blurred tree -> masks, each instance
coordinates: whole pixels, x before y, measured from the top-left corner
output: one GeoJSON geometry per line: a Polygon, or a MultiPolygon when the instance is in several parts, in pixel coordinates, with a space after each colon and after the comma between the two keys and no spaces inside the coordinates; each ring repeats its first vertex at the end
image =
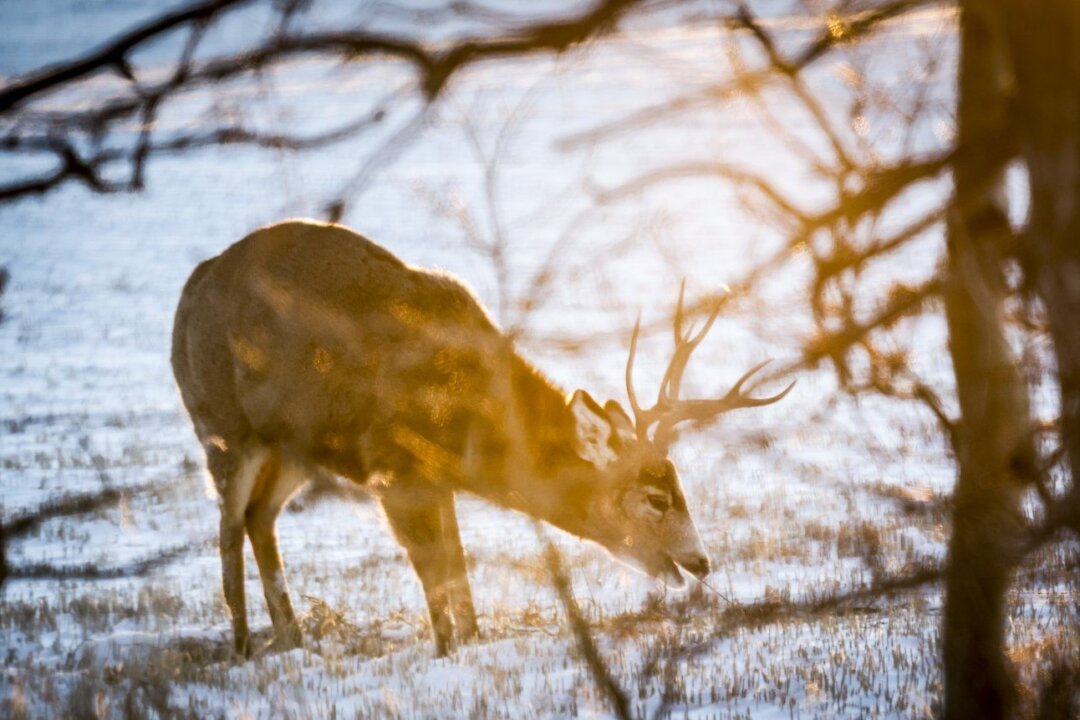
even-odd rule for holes
{"type": "Polygon", "coordinates": [[[962,414],[957,445],[960,472],[956,490],[945,618],[946,717],[1013,717],[1016,695],[1003,654],[1007,593],[1012,568],[1036,542],[1062,525],[1077,529],[1076,483],[1060,498],[1043,489],[1046,519],[1043,527],[1027,528],[1020,504],[1023,490],[1042,482],[1026,386],[1006,341],[1009,262],[1019,262],[1023,275],[1019,290],[1036,298],[1044,310],[1057,362],[1061,413],[1056,429],[1071,468],[1080,467],[1078,436],[1080,405],[1080,330],[1076,323],[1080,297],[1080,265],[1076,240],[1080,235],[1080,6],[1067,0],[1040,2],[961,2],[961,58],[959,71],[958,146],[963,150],[953,168],[956,198],[949,226],[949,281],[945,295],[954,368],[962,414]],[[1025,228],[1014,235],[1008,223],[1003,164],[1018,158],[1029,177],[1031,206],[1025,228]]]}
{"type": "Polygon", "coordinates": [[[1026,386],[1006,337],[1006,306],[1009,295],[1005,272],[1012,232],[1009,225],[1002,152],[998,152],[1007,111],[1002,43],[995,40],[995,24],[984,3],[970,2],[962,5],[956,142],[962,149],[953,165],[954,201],[948,224],[948,255],[944,296],[960,415],[953,443],[960,469],[954,496],[953,530],[949,548],[944,623],[945,718],[1011,718],[1016,698],[1004,656],[1006,597],[1013,565],[1022,555],[1025,528],[1019,501],[1037,466],[1026,386]]]}

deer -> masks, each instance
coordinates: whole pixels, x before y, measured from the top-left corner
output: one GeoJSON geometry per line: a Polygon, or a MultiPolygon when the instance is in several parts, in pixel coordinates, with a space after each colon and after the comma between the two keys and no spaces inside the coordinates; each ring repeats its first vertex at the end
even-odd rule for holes
{"type": "Polygon", "coordinates": [[[633,419],[615,399],[601,405],[583,389],[567,394],[527,361],[463,282],[446,272],[411,266],[379,245],[341,225],[291,219],[259,229],[197,266],[182,289],[174,321],[171,361],[181,399],[191,419],[219,499],[222,587],[231,620],[233,648],[241,658],[252,656],[244,587],[244,538],[250,539],[272,624],[274,648],[287,649],[302,645],[301,629],[287,587],[274,521],[295,493],[319,473],[330,473],[371,490],[418,576],[427,606],[437,656],[446,655],[457,641],[476,639],[479,631],[455,509],[455,494],[466,493],[524,514],[605,548],[612,556],[671,586],[684,584],[681,569],[702,580],[712,567],[668,451],[682,422],[708,423],[730,410],[770,405],[786,397],[795,383],[770,398],[747,397],[742,387],[765,363],[754,366],[718,399],[680,399],[680,386],[688,360],[718,317],[718,303],[696,333],[685,332],[684,281],[674,318],[675,351],[661,381],[657,403],[643,409],[634,392],[632,373],[640,329],[640,314],[632,332],[624,377],[633,419]]]}

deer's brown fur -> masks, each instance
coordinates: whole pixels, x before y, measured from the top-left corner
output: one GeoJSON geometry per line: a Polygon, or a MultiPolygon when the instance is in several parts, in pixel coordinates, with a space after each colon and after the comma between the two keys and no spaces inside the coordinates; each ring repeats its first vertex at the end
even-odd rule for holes
{"type": "Polygon", "coordinates": [[[195,269],[183,290],[175,318],[172,359],[175,375],[221,499],[220,545],[224,588],[238,652],[250,653],[243,578],[243,538],[251,540],[278,643],[290,647],[301,640],[287,588],[273,523],[283,507],[314,471],[325,469],[373,489],[423,584],[439,654],[447,651],[454,635],[475,636],[477,625],[454,508],[454,492],[466,491],[597,542],[650,573],[676,583],[680,577],[676,564],[702,576],[710,568],[675,472],[664,452],[635,434],[634,424],[614,401],[603,408],[580,390],[570,399],[521,357],[467,288],[449,274],[410,266],[374,243],[342,227],[306,221],[288,221],[256,231],[195,269]]]}

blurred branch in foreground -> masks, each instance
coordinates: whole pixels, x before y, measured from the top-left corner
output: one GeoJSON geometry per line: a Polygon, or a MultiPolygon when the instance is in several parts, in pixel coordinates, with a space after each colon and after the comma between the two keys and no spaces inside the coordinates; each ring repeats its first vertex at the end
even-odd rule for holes
{"type": "MultiPolygon", "coordinates": [[[[0,183],[0,202],[45,193],[74,180],[99,193],[142,190],[146,165],[151,157],[219,144],[245,144],[291,150],[311,149],[355,137],[383,123],[389,112],[384,103],[333,129],[314,134],[270,134],[225,120],[217,120],[218,126],[192,135],[166,132],[156,126],[164,104],[181,99],[197,88],[243,77],[254,77],[302,57],[344,60],[403,61],[415,70],[415,93],[429,104],[442,93],[450,79],[465,67],[482,61],[543,52],[560,52],[611,30],[626,12],[645,3],[640,0],[601,0],[582,12],[546,22],[521,19],[515,25],[448,44],[368,30],[364,24],[332,31],[302,26],[303,15],[312,2],[265,3],[254,0],[212,0],[190,4],[165,13],[111,39],[88,54],[33,70],[0,87],[0,152],[52,156],[56,169],[0,183]],[[202,58],[199,51],[204,36],[228,15],[253,8],[267,9],[278,16],[271,29],[250,48],[202,58]],[[183,47],[164,80],[147,78],[160,75],[160,68],[137,68],[135,56],[179,32],[188,33],[183,47]],[[101,93],[89,84],[102,73],[111,71],[128,83],[127,93],[101,93]],[[88,98],[75,109],[56,109],[47,103],[56,92],[88,92],[88,98]],[[128,165],[127,179],[118,179],[115,167],[128,165]],[[126,127],[134,119],[139,129],[134,139],[126,127]]],[[[475,14],[490,22],[492,15],[466,3],[454,6],[459,19],[475,14]]],[[[408,98],[400,93],[390,105],[402,104],[408,98]]],[[[393,145],[405,145],[403,137],[393,145]]]]}
{"type": "Polygon", "coordinates": [[[143,559],[124,565],[103,567],[92,563],[66,566],[43,562],[13,566],[9,564],[8,555],[9,543],[29,538],[47,521],[60,518],[86,515],[111,508],[135,494],[148,490],[148,487],[128,489],[109,488],[94,492],[68,494],[43,504],[33,510],[17,515],[0,523],[0,591],[8,579],[94,580],[140,576],[169,563],[193,551],[200,543],[189,543],[159,551],[143,559]]]}
{"type": "Polygon", "coordinates": [[[571,581],[558,550],[538,524],[536,528],[544,547],[544,558],[553,586],[566,614],[571,633],[585,662],[588,671],[601,694],[611,707],[616,717],[627,720],[631,717],[627,695],[614,678],[608,665],[600,653],[587,622],[582,614],[572,591],[571,581]]]}

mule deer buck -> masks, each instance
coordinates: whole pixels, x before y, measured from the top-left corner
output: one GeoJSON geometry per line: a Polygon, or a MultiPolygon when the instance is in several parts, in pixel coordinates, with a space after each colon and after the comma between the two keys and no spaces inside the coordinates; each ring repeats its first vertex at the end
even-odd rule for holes
{"type": "Polygon", "coordinates": [[[277,514],[312,473],[324,469],[374,489],[396,538],[402,543],[423,586],[439,656],[450,649],[455,627],[461,639],[477,635],[477,624],[454,507],[454,493],[464,491],[534,517],[600,545],[648,573],[673,584],[682,584],[679,566],[702,579],[711,567],[667,451],[680,421],[706,421],[735,408],[764,406],[782,399],[791,388],[769,398],[746,398],[741,386],[761,365],[752,369],[720,400],[680,400],[680,384],[687,361],[716,318],[715,310],[695,336],[685,335],[682,291],[675,319],[676,349],[652,408],[640,407],[630,382],[639,326],[634,331],[625,375],[633,419],[613,400],[602,406],[580,389],[570,399],[520,356],[467,288],[450,275],[409,266],[379,246],[341,226],[291,220],[258,230],[195,269],[183,290],[175,318],[172,354],[173,371],[220,497],[220,544],[224,593],[231,616],[236,652],[251,654],[245,604],[243,538],[250,538],[279,648],[300,644],[300,631],[286,585],[275,530],[277,514]]]}

